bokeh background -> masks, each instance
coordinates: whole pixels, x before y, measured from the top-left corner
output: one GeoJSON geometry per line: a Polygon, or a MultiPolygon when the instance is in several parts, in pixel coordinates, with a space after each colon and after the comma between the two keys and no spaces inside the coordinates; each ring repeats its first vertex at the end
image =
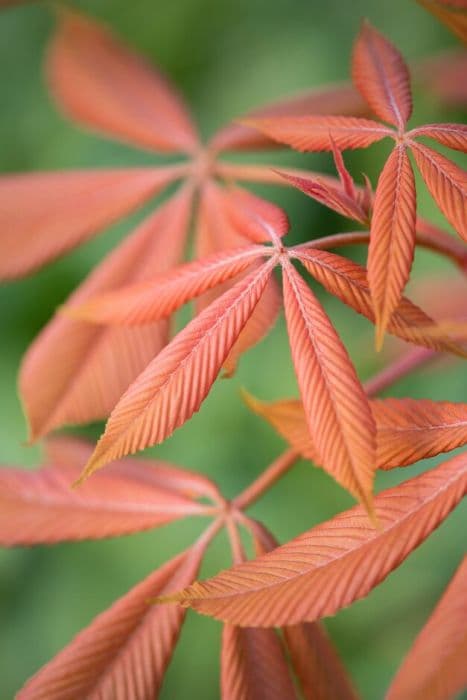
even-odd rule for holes
{"type": "MultiPolygon", "coordinates": [[[[262,102],[331,81],[346,79],[352,42],[364,15],[397,44],[410,62],[456,45],[456,40],[414,1],[318,0],[175,0],[169,2],[102,0],[98,2],[76,2],[74,6],[107,21],[129,43],[161,67],[185,95],[204,134],[262,102]]],[[[0,698],[10,699],[28,676],[48,660],[96,615],[162,562],[189,544],[203,525],[197,520],[151,532],[107,541],[0,552],[0,698]]],[[[88,134],[61,118],[49,99],[40,67],[53,26],[53,16],[40,2],[7,9],[0,16],[0,167],[3,172],[152,163],[154,157],[88,134]]],[[[325,623],[365,699],[381,698],[394,672],[459,562],[465,542],[466,509],[461,507],[402,566],[366,598],[325,623]]],[[[234,379],[218,381],[200,413],[164,444],[148,453],[205,473],[217,481],[228,497],[236,494],[284,449],[284,442],[244,406],[238,393],[242,386],[264,399],[297,395],[282,317],[268,338],[243,358],[234,379]]],[[[1,287],[0,404],[0,461],[30,468],[39,464],[41,449],[23,446],[27,431],[16,392],[17,369],[25,349],[62,301],[96,263],[142,218],[144,210],[29,278],[1,287]]],[[[301,462],[250,511],[264,522],[283,542],[351,505],[353,501],[338,485],[308,463],[301,462]]],[[[220,624],[190,612],[164,686],[162,698],[218,698],[220,624]]],[[[372,331],[368,323],[325,295],[320,295],[344,340],[363,379],[372,375],[389,357],[402,351],[402,344],[389,343],[381,356],[374,354],[372,331]]],[[[393,386],[390,395],[466,401],[467,377],[460,361],[443,359],[393,386]]],[[[292,222],[295,241],[350,228],[345,221],[297,192],[265,187],[257,189],[286,207],[292,222]]],[[[417,252],[412,288],[414,297],[429,306],[444,294],[457,272],[447,263],[426,252],[417,252]]],[[[414,121],[462,121],[465,115],[417,91],[414,121]]],[[[388,146],[383,144],[349,155],[347,162],[358,181],[363,171],[375,182],[388,146]]],[[[333,172],[329,155],[299,155],[285,152],[257,159],[333,172]]],[[[377,477],[377,491],[440,462],[442,458],[377,477]]],[[[203,572],[209,574],[230,564],[224,538],[217,539],[203,572]]],[[[418,180],[420,212],[447,227],[418,180]]],[[[102,426],[95,425],[83,432],[94,438],[102,426]]]]}

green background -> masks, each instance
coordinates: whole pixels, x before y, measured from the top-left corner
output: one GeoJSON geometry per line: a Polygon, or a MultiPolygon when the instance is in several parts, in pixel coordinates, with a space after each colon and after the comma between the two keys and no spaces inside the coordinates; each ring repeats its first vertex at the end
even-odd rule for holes
{"type": "MultiPolygon", "coordinates": [[[[161,66],[187,98],[204,136],[231,118],[268,100],[348,76],[348,58],[361,18],[366,16],[395,42],[410,61],[456,44],[454,38],[414,2],[394,0],[384,2],[328,0],[325,4],[316,0],[173,0],[169,2],[105,0],[74,5],[108,21],[127,42],[161,66]]],[[[190,543],[202,525],[192,520],[155,531],[107,541],[0,551],[0,698],[10,698],[30,674],[48,660],[98,613],[157,566],[190,543]]],[[[154,157],[85,133],[59,116],[47,95],[40,66],[54,23],[45,6],[25,5],[0,14],[0,163],[4,172],[153,163],[154,157]]],[[[242,385],[263,399],[298,395],[282,317],[268,338],[244,357],[234,379],[218,381],[199,413],[163,445],[147,452],[202,472],[214,478],[228,497],[235,495],[284,449],[283,441],[258,418],[250,414],[238,396],[242,385]]],[[[459,562],[465,539],[465,509],[460,508],[402,566],[364,600],[325,622],[362,694],[367,700],[381,698],[394,672],[459,562]]],[[[16,375],[22,353],[56,308],[99,259],[142,217],[138,214],[27,279],[0,287],[1,330],[0,457],[2,463],[35,466],[40,462],[40,448],[23,447],[26,431],[16,391],[16,375]]],[[[320,471],[302,461],[250,511],[266,523],[282,543],[352,504],[352,498],[320,471]]],[[[162,698],[218,698],[220,624],[190,612],[164,685],[162,698]]],[[[396,340],[388,342],[382,356],[374,354],[372,330],[368,323],[325,295],[321,295],[364,380],[403,348],[396,340]]],[[[467,376],[459,360],[444,360],[395,385],[390,395],[465,401],[467,376]]],[[[264,187],[259,190],[285,206],[290,216],[295,240],[344,230],[349,224],[299,193],[264,187]]],[[[451,266],[428,253],[417,252],[412,289],[420,302],[419,280],[430,275],[450,280],[456,275],[451,266]]],[[[417,92],[413,123],[462,120],[463,114],[437,105],[433,99],[417,92]]],[[[347,161],[357,179],[364,170],[375,183],[388,147],[384,145],[350,155],[347,161]]],[[[333,171],[329,155],[275,154],[273,162],[333,171]]],[[[393,485],[443,460],[439,458],[407,469],[377,476],[377,490],[393,485]]],[[[206,575],[230,564],[224,538],[217,539],[203,571],[206,575]]],[[[419,182],[419,210],[439,223],[445,223],[419,182]]],[[[88,433],[97,437],[100,426],[93,426],[88,433]]]]}

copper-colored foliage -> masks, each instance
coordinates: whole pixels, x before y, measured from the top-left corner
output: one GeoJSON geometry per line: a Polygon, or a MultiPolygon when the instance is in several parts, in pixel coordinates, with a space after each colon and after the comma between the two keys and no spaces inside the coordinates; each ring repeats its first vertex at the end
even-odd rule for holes
{"type": "Polygon", "coordinates": [[[81,632],[50,662],[31,678],[17,695],[19,700],[74,700],[85,697],[94,700],[114,700],[125,692],[126,696],[143,700],[153,700],[158,692],[178,638],[184,617],[183,609],[153,606],[150,601],[151,597],[167,593],[189,583],[196,577],[204,549],[199,543],[171,560],[140,583],[105,612],[99,615],[86,629],[81,632]]]}
{"type": "Polygon", "coordinates": [[[404,660],[391,685],[386,696],[386,700],[404,700],[409,697],[413,700],[450,700],[467,687],[467,666],[465,662],[467,655],[467,632],[465,622],[467,618],[467,558],[464,559],[424,627],[419,634],[404,660]]]}
{"type": "MultiPolygon", "coordinates": [[[[379,469],[388,469],[409,465],[423,459],[456,449],[467,444],[467,405],[440,401],[386,398],[370,400],[370,406],[376,426],[376,464],[379,469]]],[[[246,402],[252,410],[263,417],[301,454],[319,466],[320,460],[316,447],[308,426],[302,402],[295,399],[284,400],[266,403],[245,393],[246,402]]]]}
{"type": "Polygon", "coordinates": [[[323,309],[298,273],[290,265],[284,268],[284,302],[292,355],[308,423],[318,453],[327,470],[371,511],[371,496],[375,465],[375,426],[368,403],[346,351],[323,309]]]}
{"type": "Polygon", "coordinates": [[[467,454],[452,458],[435,469],[379,494],[373,502],[381,528],[376,529],[370,524],[364,509],[360,505],[318,526],[258,559],[238,565],[208,580],[196,583],[170,599],[210,616],[241,626],[274,626],[314,620],[334,613],[367,594],[404,560],[409,553],[429,536],[441,523],[463,497],[467,489],[467,454]]]}
{"type": "Polygon", "coordinates": [[[447,27],[465,44],[467,44],[467,6],[464,0],[418,0],[419,3],[436,17],[441,22],[447,27]]]}
{"type": "Polygon", "coordinates": [[[128,461],[112,465],[78,490],[71,490],[70,486],[79,476],[83,466],[91,455],[93,446],[83,441],[61,438],[51,443],[50,458],[40,470],[30,473],[21,468],[0,468],[0,543],[4,546],[26,545],[101,538],[126,534],[156,527],[180,518],[203,512],[203,507],[188,492],[190,483],[201,486],[196,475],[165,463],[128,461]]]}

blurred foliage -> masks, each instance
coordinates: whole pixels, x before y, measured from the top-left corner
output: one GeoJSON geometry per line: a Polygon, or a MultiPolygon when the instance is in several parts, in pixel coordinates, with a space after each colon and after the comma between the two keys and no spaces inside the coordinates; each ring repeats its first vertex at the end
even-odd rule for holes
{"type": "MultiPolygon", "coordinates": [[[[363,15],[389,36],[411,61],[454,45],[455,40],[414,2],[393,0],[390,4],[359,0],[353,2],[306,0],[173,0],[166,2],[114,0],[88,1],[73,4],[106,21],[131,45],[160,66],[184,93],[205,134],[262,102],[330,81],[347,79],[350,48],[363,15]]],[[[0,552],[1,698],[9,699],[27,678],[97,614],[159,564],[191,542],[202,523],[193,520],[150,533],[108,541],[0,552]]],[[[3,11],[0,17],[0,80],[2,87],[0,119],[1,170],[6,172],[151,163],[154,157],[90,135],[64,120],[53,108],[42,79],[41,64],[54,21],[46,6],[37,2],[3,11]]],[[[233,380],[218,381],[200,413],[161,446],[148,452],[210,475],[230,497],[250,482],[284,448],[281,440],[240,402],[239,390],[243,385],[263,399],[297,395],[282,318],[268,338],[244,357],[233,380]]],[[[370,596],[327,622],[333,637],[365,699],[380,698],[401,659],[455,569],[462,553],[465,509],[461,509],[370,596]]],[[[143,216],[141,212],[30,278],[0,288],[0,311],[2,319],[0,457],[3,463],[31,466],[39,462],[40,448],[24,446],[26,430],[15,387],[17,369],[23,352],[56,308],[93,265],[143,216]]],[[[284,541],[351,505],[351,498],[322,472],[302,462],[251,510],[284,541]]],[[[190,613],[161,696],[167,698],[193,697],[218,698],[220,624],[190,613]]],[[[444,360],[395,385],[392,395],[466,401],[467,377],[459,361],[444,360]]],[[[390,341],[381,357],[373,353],[373,334],[369,324],[326,296],[324,302],[350,350],[362,378],[366,378],[402,347],[390,341]]],[[[346,229],[350,225],[297,192],[263,187],[258,190],[285,206],[290,216],[295,240],[346,229]]],[[[357,180],[366,171],[375,185],[385,145],[352,154],[346,159],[357,180]]],[[[333,172],[330,156],[280,153],[260,159],[333,172]]],[[[455,121],[463,116],[440,107],[424,95],[416,94],[415,119],[455,121]]],[[[448,264],[425,252],[417,252],[413,288],[418,278],[432,274],[453,274],[448,264]]],[[[427,464],[377,476],[377,490],[392,485],[431,466],[427,464]]],[[[230,564],[222,537],[210,553],[204,573],[211,573],[230,564]]],[[[422,213],[443,222],[422,185],[418,193],[422,213]]],[[[83,432],[97,437],[101,425],[83,432]]]]}

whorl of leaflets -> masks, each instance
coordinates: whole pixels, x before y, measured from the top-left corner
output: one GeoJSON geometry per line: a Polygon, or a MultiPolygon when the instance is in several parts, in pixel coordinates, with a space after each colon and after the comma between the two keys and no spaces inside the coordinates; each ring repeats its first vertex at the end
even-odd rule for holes
{"type": "Polygon", "coordinates": [[[467,453],[453,458],[440,466],[378,495],[373,502],[380,527],[376,529],[370,524],[363,507],[357,506],[316,527],[260,558],[240,564],[205,581],[196,583],[176,595],[161,600],[176,602],[218,619],[240,626],[280,626],[301,621],[311,621],[333,614],[366,595],[395,568],[438,527],[464,496],[467,490],[467,453]]]}
{"type": "MultiPolygon", "coordinates": [[[[200,144],[195,124],[183,99],[165,77],[153,66],[118,39],[107,26],[60,4],[57,14],[57,26],[47,51],[45,71],[52,96],[60,110],[80,125],[109,138],[119,140],[137,148],[180,155],[180,163],[144,168],[124,167],[62,172],[7,174],[0,177],[0,278],[8,280],[28,274],[85,242],[110,225],[142,207],[171,184],[183,179],[184,184],[161,206],[149,214],[146,220],[96,268],[69,299],[70,303],[84,302],[88,297],[146,279],[147,270],[159,274],[181,262],[192,215],[195,226],[195,251],[203,256],[229,247],[245,245],[249,239],[239,235],[226,219],[223,197],[224,187],[217,183],[218,174],[232,182],[243,179],[261,182],[282,182],[264,165],[237,166],[220,161],[221,151],[277,145],[252,129],[229,124],[205,145],[200,144]],[[212,213],[208,232],[202,220],[207,209],[212,213]]],[[[30,429],[31,442],[62,426],[107,418],[123,393],[168,341],[168,322],[144,329],[97,329],[69,318],[54,316],[31,345],[21,368],[20,389],[30,429]]],[[[266,106],[260,113],[294,113],[322,109],[333,112],[361,114],[367,109],[356,91],[348,86],[334,86],[266,106]]],[[[277,318],[280,298],[276,281],[271,279],[257,308],[224,363],[224,369],[232,375],[240,355],[266,334],[277,318]]],[[[220,292],[213,290],[211,300],[220,292]]]]}
{"type": "Polygon", "coordinates": [[[454,163],[430,148],[414,140],[419,137],[429,137],[450,148],[467,152],[467,127],[460,124],[429,125],[406,131],[406,125],[412,111],[412,101],[409,72],[401,55],[389,41],[365,22],[355,44],[352,62],[353,82],[373,112],[390,127],[368,119],[314,115],[308,116],[249,119],[246,123],[280,142],[302,151],[315,151],[366,147],[387,136],[393,138],[396,144],[379,177],[371,220],[371,233],[368,256],[368,277],[377,325],[377,347],[381,346],[384,334],[399,303],[410,274],[414,252],[416,233],[416,197],[414,177],[407,150],[411,149],[421,174],[432,196],[448,220],[462,238],[467,242],[467,173],[454,163]]]}
{"type": "MultiPolygon", "coordinates": [[[[307,423],[323,468],[367,507],[370,514],[373,477],[376,466],[374,417],[346,350],[319,302],[290,262],[296,258],[330,291],[357,310],[372,319],[371,301],[364,269],[338,256],[308,247],[285,248],[282,241],[289,225],[281,209],[235,187],[231,192],[229,206],[238,230],[255,242],[248,246],[228,250],[182,266],[155,280],[125,287],[118,291],[102,295],[64,311],[75,318],[109,324],[149,324],[163,319],[191,298],[197,297],[241,274],[242,278],[208,306],[177,335],[134,382],[112,412],[105,431],[83,474],[83,479],[108,462],[162,441],[197,411],[268,286],[274,265],[282,266],[285,311],[293,361],[304,405],[307,423]],[[273,245],[260,245],[265,239],[273,245]]],[[[405,339],[436,349],[446,349],[465,356],[465,350],[451,341],[422,334],[418,327],[433,325],[432,321],[407,300],[402,300],[388,329],[405,339]]]]}

